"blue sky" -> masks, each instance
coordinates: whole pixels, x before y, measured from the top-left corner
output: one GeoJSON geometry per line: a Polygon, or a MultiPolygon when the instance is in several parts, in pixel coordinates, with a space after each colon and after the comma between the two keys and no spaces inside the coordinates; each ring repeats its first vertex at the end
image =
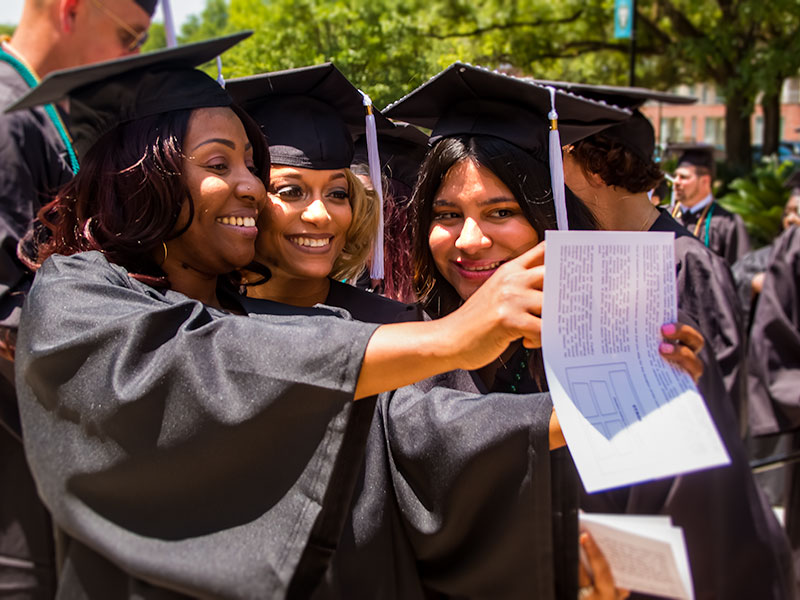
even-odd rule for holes
{"type": "MultiPolygon", "coordinates": [[[[178,29],[190,14],[200,14],[205,6],[205,0],[170,0],[174,18],[178,29]]],[[[5,24],[16,24],[21,14],[24,0],[0,0],[0,23],[5,24]]],[[[163,22],[163,18],[161,12],[160,2],[155,15],[155,21],[163,22]]]]}

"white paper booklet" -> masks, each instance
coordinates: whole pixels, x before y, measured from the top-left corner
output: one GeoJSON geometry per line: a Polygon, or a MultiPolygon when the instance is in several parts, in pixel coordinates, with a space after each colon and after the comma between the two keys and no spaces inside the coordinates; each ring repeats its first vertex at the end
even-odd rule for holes
{"type": "Polygon", "coordinates": [[[589,532],[603,553],[610,566],[617,587],[637,592],[682,600],[694,600],[694,595],[690,568],[682,528],[673,526],[669,516],[610,515],[580,513],[580,529],[589,532]]]}
{"type": "Polygon", "coordinates": [[[546,268],[544,288],[542,340],[546,377],[563,433],[586,490],[592,492],[727,464],[730,460],[700,395],[690,376],[670,366],[658,353],[661,325],[677,319],[673,233],[645,232],[546,231],[546,268]]]}

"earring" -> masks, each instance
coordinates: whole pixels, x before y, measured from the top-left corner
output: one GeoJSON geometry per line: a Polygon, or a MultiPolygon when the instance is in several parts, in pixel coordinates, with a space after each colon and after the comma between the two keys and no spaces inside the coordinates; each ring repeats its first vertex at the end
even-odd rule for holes
{"type": "Polygon", "coordinates": [[[161,263],[160,262],[160,266],[163,266],[167,259],[168,254],[168,250],[165,242],[162,241],[162,244],[164,253],[164,257],[161,263]]]}

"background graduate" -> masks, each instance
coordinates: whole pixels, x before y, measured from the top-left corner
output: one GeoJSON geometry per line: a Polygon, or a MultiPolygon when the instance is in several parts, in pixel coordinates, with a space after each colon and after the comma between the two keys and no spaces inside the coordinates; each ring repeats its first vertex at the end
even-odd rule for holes
{"type": "MultiPolygon", "coordinates": [[[[647,119],[636,110],[629,120],[566,146],[564,156],[565,180],[570,189],[591,209],[603,230],[674,232],[678,305],[683,314],[697,324],[708,343],[701,353],[707,371],[697,384],[733,462],[728,466],[582,497],[582,508],[596,512],[617,512],[670,515],[675,524],[684,528],[696,597],[751,598],[792,598],[788,577],[786,543],[769,506],[757,491],[739,433],[735,404],[720,386],[719,374],[726,375],[725,387],[731,392],[744,385],[744,367],[740,357],[744,344],[735,294],[727,265],[665,212],[652,206],[647,194],[663,176],[652,158],[655,146],[654,130],[647,119]],[[750,565],[745,573],[732,567],[740,564],[750,565]]],[[[651,97],[661,98],[663,94],[635,88],[580,86],[575,92],[635,108],[651,97]]]]}
{"type": "Polygon", "coordinates": [[[342,422],[335,418],[349,402],[453,368],[478,366],[492,359],[512,340],[524,336],[535,346],[539,334],[537,274],[525,268],[537,260],[532,252],[504,269],[513,293],[503,299],[498,289],[479,297],[451,320],[381,326],[341,318],[273,315],[245,316],[246,308],[218,287],[226,274],[252,262],[259,205],[264,201],[269,154],[259,130],[212,78],[194,68],[243,38],[239,35],[51,75],[16,105],[21,108],[70,96],[71,132],[83,168],[41,215],[53,236],[29,262],[39,270],[22,312],[16,370],[27,456],[39,490],[58,528],[62,561],[58,594],[73,598],[285,597],[292,582],[314,575],[304,558],[321,531],[348,509],[327,497],[342,444],[342,422]]]}

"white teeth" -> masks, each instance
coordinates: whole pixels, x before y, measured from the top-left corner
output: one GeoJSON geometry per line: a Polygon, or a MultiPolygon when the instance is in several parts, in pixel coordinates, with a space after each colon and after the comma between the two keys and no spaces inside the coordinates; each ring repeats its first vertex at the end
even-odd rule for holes
{"type": "Polygon", "coordinates": [[[499,261],[488,265],[476,267],[468,267],[461,265],[463,269],[468,271],[475,272],[486,271],[494,269],[500,266],[501,262],[499,261]]]}
{"type": "Polygon", "coordinates": [[[251,217],[218,217],[216,221],[223,224],[241,227],[255,227],[256,223],[255,218],[251,217]]]}
{"type": "Polygon", "coordinates": [[[318,239],[296,236],[298,237],[290,237],[291,241],[301,246],[312,247],[316,248],[328,246],[330,243],[330,238],[318,239]]]}

